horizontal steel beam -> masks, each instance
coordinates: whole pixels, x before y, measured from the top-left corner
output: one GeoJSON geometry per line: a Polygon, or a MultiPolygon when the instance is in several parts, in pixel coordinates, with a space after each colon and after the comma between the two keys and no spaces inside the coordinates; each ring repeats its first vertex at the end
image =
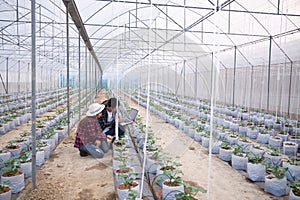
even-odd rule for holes
{"type": "Polygon", "coordinates": [[[254,11],[242,10],[232,9],[234,10],[230,9],[220,9],[223,11],[230,12],[243,13],[252,14],[267,15],[285,16],[288,17],[300,17],[300,14],[285,13],[271,12],[264,12],[254,11]]]}
{"type": "Polygon", "coordinates": [[[72,18],[72,19],[80,34],[88,49],[93,57],[99,68],[101,72],[102,75],[103,73],[103,72],[99,61],[95,53],[92,45],[89,38],[79,12],[75,3],[74,0],[63,0],[63,4],[64,3],[67,8],[68,6],[69,13],[72,18]]]}
{"type": "MultiPolygon", "coordinates": [[[[152,5],[156,7],[166,7],[183,8],[190,9],[207,10],[212,11],[216,8],[212,7],[214,6],[208,7],[193,6],[185,5],[173,4],[157,3],[153,3],[152,1],[152,5]]],[[[114,0],[98,0],[96,1],[107,2],[119,3],[126,4],[142,5],[146,5],[151,6],[151,2],[144,2],[128,1],[124,0],[120,1],[114,0]]]]}

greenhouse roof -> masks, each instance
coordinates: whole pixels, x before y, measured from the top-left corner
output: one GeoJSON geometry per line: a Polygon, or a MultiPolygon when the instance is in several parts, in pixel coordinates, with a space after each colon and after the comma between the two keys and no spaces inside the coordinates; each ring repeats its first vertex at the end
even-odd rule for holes
{"type": "MultiPolygon", "coordinates": [[[[215,1],[211,0],[162,0],[158,1],[138,0],[126,0],[122,1],[110,0],[87,0],[83,1],[77,0],[69,2],[78,13],[78,19],[84,26],[86,39],[80,44],[86,43],[90,52],[94,52],[94,57],[104,72],[127,71],[147,65],[161,67],[170,66],[198,59],[202,61],[201,67],[205,70],[210,69],[212,54],[221,62],[221,68],[246,67],[300,61],[300,3],[296,0],[222,0],[215,1]]],[[[13,59],[10,70],[16,70],[20,59],[24,66],[30,62],[31,56],[30,1],[24,0],[7,1],[1,0],[1,31],[2,39],[0,63],[0,69],[4,70],[8,57],[13,59]]],[[[66,22],[64,1],[55,1],[37,0],[37,55],[41,65],[59,70],[65,65],[66,37],[65,26],[66,22]]],[[[70,68],[78,70],[78,25],[70,20],[70,68]]],[[[80,55],[84,60],[84,49],[80,55]]],[[[74,13],[70,12],[71,17],[74,21],[74,13]]],[[[190,65],[192,71],[196,66],[190,65]]]]}
{"type": "Polygon", "coordinates": [[[296,61],[300,59],[300,36],[299,32],[300,22],[300,5],[295,1],[281,1],[273,0],[263,1],[259,0],[243,1],[208,1],[187,0],[175,1],[150,1],[142,0],[112,1],[108,0],[96,1],[76,1],[77,6],[83,20],[91,41],[96,51],[103,68],[107,69],[113,66],[118,62],[121,67],[128,68],[138,65],[145,65],[145,59],[151,54],[151,63],[163,65],[170,65],[203,56],[220,51],[220,57],[225,67],[232,67],[233,51],[236,46],[241,57],[240,66],[262,64],[263,60],[268,60],[270,37],[272,37],[273,45],[272,54],[274,58],[272,62],[277,64],[286,60],[296,61]]]}

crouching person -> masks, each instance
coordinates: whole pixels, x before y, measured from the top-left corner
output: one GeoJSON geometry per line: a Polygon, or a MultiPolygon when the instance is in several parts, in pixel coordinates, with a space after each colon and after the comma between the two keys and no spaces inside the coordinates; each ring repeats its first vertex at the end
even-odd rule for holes
{"type": "Polygon", "coordinates": [[[107,140],[106,135],[102,133],[101,129],[98,123],[97,118],[101,117],[102,113],[102,111],[105,107],[104,105],[96,103],[94,103],[89,106],[89,109],[86,114],[87,116],[83,119],[80,122],[77,128],[76,135],[76,137],[74,147],[78,148],[80,153],[80,156],[84,157],[90,155],[91,155],[96,158],[102,158],[109,148],[107,140]]]}

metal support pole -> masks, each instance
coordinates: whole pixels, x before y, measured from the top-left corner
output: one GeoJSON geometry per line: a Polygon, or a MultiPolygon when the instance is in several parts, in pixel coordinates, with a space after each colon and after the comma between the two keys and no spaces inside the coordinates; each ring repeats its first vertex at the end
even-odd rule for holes
{"type": "Polygon", "coordinates": [[[41,66],[41,77],[40,82],[41,80],[40,87],[40,91],[43,91],[43,66],[41,66]]]}
{"type": "Polygon", "coordinates": [[[86,96],[86,110],[88,106],[87,104],[88,98],[87,100],[88,95],[87,97],[88,94],[88,90],[87,92],[88,89],[87,84],[88,84],[87,79],[87,71],[88,73],[87,68],[87,58],[88,60],[87,53],[87,46],[85,49],[85,73],[86,71],[85,75],[85,79],[86,93],[85,98],[86,96]]]}
{"type": "Polygon", "coordinates": [[[8,62],[9,58],[7,56],[6,62],[7,60],[6,65],[6,93],[7,95],[9,91],[8,82],[8,62]]]}
{"type": "MultiPolygon", "coordinates": [[[[168,79],[167,84],[168,90],[167,88],[167,93],[169,93],[170,85],[170,73],[167,73],[167,77],[168,75],[167,79],[168,79]]],[[[156,93],[156,98],[157,96],[157,91],[156,93]]],[[[170,67],[169,65],[168,67],[170,67]]],[[[155,75],[154,74],[154,76],[155,76],[155,75]]]]}
{"type": "Polygon", "coordinates": [[[41,15],[41,5],[39,5],[39,37],[41,37],[42,24],[41,15]]]}
{"type": "MultiPolygon", "coordinates": [[[[27,91],[25,92],[29,93],[29,80],[30,82],[29,76],[27,76],[28,80],[27,78],[27,86],[26,87],[27,91]]],[[[29,75],[30,72],[30,63],[28,63],[28,68],[27,71],[29,75]]],[[[29,94],[28,93],[28,95],[29,95],[29,94]]]]}
{"type": "Polygon", "coordinates": [[[16,11],[16,20],[17,24],[16,29],[17,27],[17,31],[18,43],[17,41],[18,47],[20,45],[20,41],[19,28],[19,0],[17,0],[16,4],[17,2],[16,8],[17,6],[16,11]]]}
{"type": "Polygon", "coordinates": [[[66,26],[67,42],[67,113],[68,117],[67,121],[68,125],[68,137],[70,134],[70,93],[70,85],[69,68],[69,16],[68,18],[69,12],[69,5],[67,0],[66,13],[66,26]]]}
{"type": "Polygon", "coordinates": [[[249,110],[249,115],[252,107],[252,101],[253,87],[253,65],[251,68],[251,78],[250,82],[251,80],[250,85],[250,95],[249,110]]]}
{"type": "MultiPolygon", "coordinates": [[[[168,35],[168,7],[166,7],[166,16],[165,14],[166,18],[165,16],[166,26],[166,40],[168,41],[169,40],[168,35]]],[[[155,42],[156,42],[156,41],[155,40],[155,42]]]]}
{"type": "Polygon", "coordinates": [[[32,81],[32,94],[31,92],[32,98],[32,114],[31,118],[32,124],[31,128],[32,136],[32,186],[34,190],[36,187],[36,28],[35,9],[35,0],[31,0],[31,36],[31,41],[32,45],[31,49],[32,53],[32,67],[31,71],[32,81]]]}
{"type": "Polygon", "coordinates": [[[54,33],[55,35],[54,26],[54,20],[52,20],[52,63],[54,60],[54,33]]]}
{"type": "Polygon", "coordinates": [[[185,98],[186,94],[186,76],[185,78],[186,74],[186,60],[184,60],[183,67],[183,83],[184,89],[183,94],[183,98],[185,98]]]}
{"type": "MultiPolygon", "coordinates": [[[[93,63],[92,57],[93,56],[89,55],[89,79],[90,93],[92,93],[92,87],[93,89],[92,84],[92,77],[93,79],[92,72],[92,61],[93,63]]],[[[90,103],[91,101],[92,95],[90,95],[90,103]]]]}
{"type": "Polygon", "coordinates": [[[235,45],[234,50],[234,73],[233,82],[233,86],[232,91],[233,89],[232,94],[233,95],[232,98],[233,98],[232,101],[232,106],[236,105],[235,104],[235,87],[236,73],[236,54],[237,48],[235,45]]]}
{"type": "Polygon", "coordinates": [[[136,5],[135,12],[135,21],[136,19],[135,24],[137,28],[138,14],[138,0],[136,0],[136,4],[134,5],[136,5]]]}
{"type": "Polygon", "coordinates": [[[19,0],[17,0],[16,5],[16,20],[18,23],[19,19],[19,0]]]}
{"type": "MultiPolygon", "coordinates": [[[[55,82],[53,78],[53,70],[51,67],[50,72],[50,82],[49,85],[50,83],[49,87],[51,91],[52,89],[52,84],[56,83],[55,82]]],[[[54,84],[53,87],[54,89],[54,84]]]]}
{"type": "Polygon", "coordinates": [[[263,97],[262,99],[263,93],[263,89],[265,84],[264,77],[264,72],[265,74],[264,70],[265,71],[263,66],[264,66],[264,63],[263,65],[261,68],[262,72],[261,73],[262,77],[261,75],[262,79],[262,82],[260,90],[260,96],[259,94],[260,98],[260,105],[259,109],[262,110],[263,109],[262,106],[262,101],[263,97]]]}
{"type": "Polygon", "coordinates": [[[196,57],[195,73],[195,77],[194,90],[194,98],[196,99],[198,95],[198,57],[196,57]]]}
{"type": "Polygon", "coordinates": [[[94,86],[95,94],[97,91],[97,79],[96,72],[97,74],[96,66],[97,68],[96,63],[95,61],[94,64],[93,69],[94,73],[93,71],[94,77],[94,86]]]}
{"type": "Polygon", "coordinates": [[[95,69],[96,65],[95,64],[95,60],[93,63],[92,69],[93,83],[93,88],[94,88],[93,92],[95,92],[96,86],[95,81],[96,83],[95,69]]]}
{"type": "Polygon", "coordinates": [[[289,116],[290,112],[290,108],[291,98],[291,94],[292,80],[293,64],[291,61],[290,71],[289,86],[289,92],[288,97],[289,95],[288,102],[288,109],[287,113],[289,116]]]}
{"type": "Polygon", "coordinates": [[[228,13],[228,33],[230,33],[230,29],[231,19],[231,11],[230,13],[231,8],[231,4],[227,5],[229,6],[228,13]]]}
{"type": "Polygon", "coordinates": [[[18,60],[18,96],[20,92],[20,60],[18,60]]]}
{"type": "MultiPolygon", "coordinates": [[[[212,83],[213,78],[213,74],[214,64],[214,54],[212,51],[212,55],[211,70],[211,79],[210,83],[211,81],[210,88],[210,92],[209,96],[211,96],[213,91],[212,92],[213,86],[213,81],[212,83]]],[[[206,98],[209,99],[209,98],[210,97],[206,98]]]]}
{"type": "Polygon", "coordinates": [[[175,96],[177,96],[177,73],[176,75],[177,69],[177,62],[175,65],[175,85],[174,86],[175,96]]]}
{"type": "Polygon", "coordinates": [[[272,43],[272,36],[270,36],[269,50],[269,54],[268,67],[268,77],[267,82],[268,80],[267,85],[268,83],[267,94],[267,112],[269,112],[269,105],[270,89],[270,75],[271,59],[272,43]]]}
{"type": "Polygon", "coordinates": [[[225,105],[227,105],[227,90],[228,76],[228,70],[229,69],[225,68],[226,73],[225,74],[225,95],[224,93],[225,97],[225,105]]]}
{"type": "Polygon", "coordinates": [[[81,40],[80,36],[80,32],[79,31],[78,42],[78,50],[79,48],[78,53],[78,72],[79,86],[78,84],[79,92],[79,111],[78,109],[79,113],[79,118],[78,120],[82,119],[81,118],[81,61],[80,63],[81,59],[81,45],[80,40],[81,40]]]}
{"type": "MultiPolygon", "coordinates": [[[[186,27],[186,0],[184,0],[184,11],[183,9],[184,13],[184,31],[186,27]]],[[[184,39],[184,51],[186,51],[186,32],[185,30],[183,34],[185,35],[183,35],[184,39]]]]}

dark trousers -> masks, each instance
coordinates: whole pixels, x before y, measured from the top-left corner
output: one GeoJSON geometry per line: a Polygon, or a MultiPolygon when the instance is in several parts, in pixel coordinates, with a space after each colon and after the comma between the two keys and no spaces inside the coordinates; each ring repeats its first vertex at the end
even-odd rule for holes
{"type": "MultiPolygon", "coordinates": [[[[115,134],[115,126],[114,126],[109,129],[110,130],[105,133],[106,135],[115,136],[116,132],[115,134]]],[[[118,129],[118,134],[119,132],[118,136],[121,137],[124,135],[124,130],[122,130],[119,126],[118,129]]]]}

